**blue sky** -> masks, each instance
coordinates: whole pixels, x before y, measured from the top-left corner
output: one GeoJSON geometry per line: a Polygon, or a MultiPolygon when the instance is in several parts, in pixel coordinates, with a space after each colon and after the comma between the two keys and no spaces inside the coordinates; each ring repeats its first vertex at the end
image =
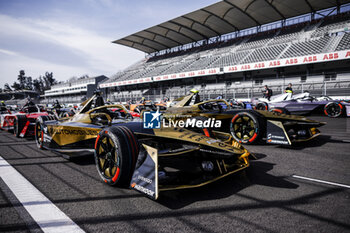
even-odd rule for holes
{"type": "Polygon", "coordinates": [[[48,71],[53,73],[55,78],[61,82],[74,76],[78,77],[87,74],[91,76],[103,74],[110,76],[143,58],[145,54],[137,50],[110,43],[112,41],[171,19],[181,15],[217,2],[218,0],[171,0],[166,1],[156,0],[143,1],[139,0],[77,0],[73,1],[65,0],[0,0],[0,88],[7,82],[11,85],[16,80],[20,70],[24,68],[26,75],[36,78],[48,71]]]}

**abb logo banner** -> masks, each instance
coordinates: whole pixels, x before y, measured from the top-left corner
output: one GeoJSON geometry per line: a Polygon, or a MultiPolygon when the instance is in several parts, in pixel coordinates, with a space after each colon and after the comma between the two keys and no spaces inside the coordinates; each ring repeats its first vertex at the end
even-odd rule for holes
{"type": "Polygon", "coordinates": [[[210,75],[221,73],[219,68],[213,68],[211,69],[200,70],[187,72],[172,74],[168,74],[166,75],[153,77],[153,81],[174,80],[172,79],[185,78],[194,77],[210,75]]]}
{"type": "Polygon", "coordinates": [[[145,78],[130,80],[118,82],[108,83],[104,83],[99,85],[100,88],[112,87],[119,86],[130,85],[134,84],[143,83],[151,82],[153,81],[151,77],[147,77],[149,78],[145,78]]]}
{"type": "Polygon", "coordinates": [[[282,67],[296,65],[313,63],[331,61],[336,60],[349,59],[350,57],[350,51],[348,50],[346,51],[339,51],[330,53],[311,55],[306,56],[289,58],[285,59],[281,59],[269,61],[253,63],[239,65],[224,67],[224,73],[240,72],[250,70],[255,70],[271,68],[278,67],[282,67]]]}
{"type": "Polygon", "coordinates": [[[138,79],[117,82],[100,84],[99,87],[102,88],[118,86],[131,85],[142,83],[170,80],[203,76],[219,74],[226,73],[238,72],[271,68],[282,67],[305,64],[338,60],[346,59],[350,59],[350,50],[343,50],[345,51],[340,51],[329,53],[320,54],[297,57],[268,61],[253,63],[230,66],[225,67],[222,73],[219,68],[214,68],[194,71],[172,74],[168,74],[160,76],[142,78],[138,79]]]}

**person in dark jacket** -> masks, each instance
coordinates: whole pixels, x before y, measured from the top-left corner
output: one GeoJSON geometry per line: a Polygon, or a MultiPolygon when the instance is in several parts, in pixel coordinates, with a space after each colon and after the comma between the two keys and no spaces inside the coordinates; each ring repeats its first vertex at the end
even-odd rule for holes
{"type": "Polygon", "coordinates": [[[270,99],[273,94],[272,95],[272,90],[266,85],[264,86],[265,90],[263,92],[263,97],[269,100],[270,100],[270,99]]]}

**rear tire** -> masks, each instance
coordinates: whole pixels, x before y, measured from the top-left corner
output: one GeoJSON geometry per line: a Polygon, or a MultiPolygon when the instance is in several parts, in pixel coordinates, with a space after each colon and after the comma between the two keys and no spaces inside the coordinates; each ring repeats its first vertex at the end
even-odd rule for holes
{"type": "Polygon", "coordinates": [[[329,103],[325,105],[324,109],[325,115],[329,117],[334,118],[340,117],[343,113],[343,107],[341,103],[337,102],[329,102],[329,103]]]}
{"type": "Polygon", "coordinates": [[[19,138],[22,131],[27,121],[27,120],[26,116],[22,115],[18,115],[15,117],[14,124],[14,135],[18,138],[19,138]]]}
{"type": "Polygon", "coordinates": [[[268,108],[268,104],[264,102],[261,102],[257,104],[255,108],[257,110],[266,110],[267,112],[268,108]]]}
{"type": "Polygon", "coordinates": [[[260,139],[262,135],[264,130],[263,129],[264,125],[262,121],[256,114],[249,112],[238,112],[232,119],[230,125],[230,132],[234,139],[240,143],[245,144],[252,144],[257,143],[260,139]]]}
{"type": "Polygon", "coordinates": [[[135,166],[139,150],[139,146],[137,140],[135,136],[127,127],[122,127],[118,126],[108,128],[101,131],[96,139],[95,146],[95,161],[97,170],[100,176],[104,182],[110,185],[125,186],[129,185],[135,166]]]}

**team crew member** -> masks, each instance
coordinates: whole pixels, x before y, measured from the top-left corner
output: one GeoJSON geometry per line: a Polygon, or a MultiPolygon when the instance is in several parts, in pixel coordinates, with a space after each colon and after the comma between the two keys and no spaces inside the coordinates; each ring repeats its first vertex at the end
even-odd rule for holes
{"type": "Polygon", "coordinates": [[[272,90],[270,88],[269,89],[267,85],[264,86],[265,90],[263,92],[263,97],[269,100],[270,100],[270,99],[273,94],[272,95],[272,90]]]}
{"type": "Polygon", "coordinates": [[[56,102],[54,104],[53,108],[58,109],[62,108],[61,107],[61,105],[60,105],[58,100],[56,100],[56,102]]]}
{"type": "Polygon", "coordinates": [[[139,100],[139,104],[144,104],[146,101],[145,97],[142,97],[140,101],[139,100]]]}
{"type": "Polygon", "coordinates": [[[7,110],[6,105],[4,101],[1,101],[0,106],[0,111],[6,111],[7,110]]]}
{"type": "Polygon", "coordinates": [[[292,85],[293,84],[289,83],[285,90],[285,93],[292,93],[293,95],[292,85]]]}

